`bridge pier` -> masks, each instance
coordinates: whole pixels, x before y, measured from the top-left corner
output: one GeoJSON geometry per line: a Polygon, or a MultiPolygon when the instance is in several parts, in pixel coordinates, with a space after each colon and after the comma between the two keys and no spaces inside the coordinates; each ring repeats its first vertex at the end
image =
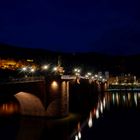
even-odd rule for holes
{"type": "Polygon", "coordinates": [[[51,117],[63,117],[68,115],[69,111],[69,81],[58,79],[53,80],[55,79],[52,80],[48,82],[50,83],[46,83],[50,86],[46,86],[48,87],[47,91],[49,92],[47,104],[48,104],[46,110],[46,116],[51,117]]]}

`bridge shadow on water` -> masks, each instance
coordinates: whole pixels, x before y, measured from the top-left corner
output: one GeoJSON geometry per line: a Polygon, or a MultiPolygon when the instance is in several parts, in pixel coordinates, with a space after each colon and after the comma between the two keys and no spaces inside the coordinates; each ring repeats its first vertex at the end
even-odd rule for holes
{"type": "Polygon", "coordinates": [[[19,116],[9,116],[4,118],[0,118],[0,139],[3,140],[44,140],[53,140],[57,138],[58,139],[65,140],[69,140],[69,137],[73,130],[73,129],[77,123],[79,116],[76,115],[72,113],[70,113],[67,117],[56,119],[55,117],[55,119],[43,117],[39,117],[19,116]]]}
{"type": "MultiPolygon", "coordinates": [[[[77,122],[78,117],[76,114],[70,113],[69,114],[67,117],[61,118],[38,117],[28,116],[29,115],[21,116],[20,114],[21,108],[21,104],[19,98],[16,97],[18,96],[6,96],[0,98],[0,139],[3,140],[9,140],[7,139],[14,140],[44,140],[48,139],[52,140],[56,138],[57,135],[58,139],[64,140],[69,139],[69,136],[77,122]]],[[[21,93],[22,92],[18,93],[15,95],[23,94],[21,93]]],[[[28,100],[27,101],[30,105],[30,101],[28,100]]]]}

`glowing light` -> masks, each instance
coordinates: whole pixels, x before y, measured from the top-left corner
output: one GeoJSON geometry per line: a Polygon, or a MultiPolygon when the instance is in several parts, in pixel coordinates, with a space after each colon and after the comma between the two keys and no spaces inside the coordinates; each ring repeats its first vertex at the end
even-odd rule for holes
{"type": "Polygon", "coordinates": [[[76,134],[75,139],[76,140],[78,140],[78,136],[76,134]]]}
{"type": "Polygon", "coordinates": [[[135,92],[134,96],[134,100],[137,107],[137,94],[135,92]]]}
{"type": "Polygon", "coordinates": [[[118,85],[118,82],[114,83],[117,85],[118,85]]]}
{"type": "Polygon", "coordinates": [[[131,93],[128,93],[128,99],[130,102],[131,98],[131,93]]]}
{"type": "Polygon", "coordinates": [[[81,139],[81,132],[79,130],[78,134],[78,138],[81,139]]]}
{"type": "Polygon", "coordinates": [[[48,65],[44,65],[42,68],[42,69],[46,70],[50,67],[48,65]]]}
{"type": "Polygon", "coordinates": [[[76,68],[75,67],[74,72],[77,72],[78,69],[76,68]]]}
{"type": "Polygon", "coordinates": [[[79,74],[81,70],[79,69],[77,71],[79,74]]]}
{"type": "Polygon", "coordinates": [[[88,72],[87,75],[91,76],[93,74],[90,72],[88,72]]]}
{"type": "Polygon", "coordinates": [[[54,80],[51,84],[52,89],[56,90],[58,87],[58,83],[55,81],[54,80]]]}
{"type": "Polygon", "coordinates": [[[77,72],[77,73],[74,74],[77,76],[81,75],[77,72]]]}
{"type": "Polygon", "coordinates": [[[117,92],[116,96],[117,104],[119,104],[119,96],[117,92]]]}
{"type": "Polygon", "coordinates": [[[93,79],[94,79],[94,76],[90,77],[93,79]]]}
{"type": "Polygon", "coordinates": [[[27,62],[33,62],[33,59],[27,59],[27,62]]]}
{"type": "Polygon", "coordinates": [[[54,66],[53,71],[57,71],[57,67],[55,67],[54,66]]]}
{"type": "Polygon", "coordinates": [[[27,67],[23,67],[22,70],[22,71],[26,71],[27,69],[27,67]]]}
{"type": "Polygon", "coordinates": [[[96,117],[98,120],[99,116],[99,110],[97,108],[96,113],[96,117]]]}
{"type": "Polygon", "coordinates": [[[126,99],[125,95],[124,94],[123,97],[124,103],[126,99]]]}
{"type": "Polygon", "coordinates": [[[115,95],[113,94],[112,96],[113,104],[115,104],[115,95]]]}
{"type": "Polygon", "coordinates": [[[92,117],[92,113],[90,111],[90,116],[88,121],[88,125],[90,129],[93,125],[92,117]]]}
{"type": "Polygon", "coordinates": [[[32,73],[35,72],[35,69],[32,68],[31,71],[32,73]]]}
{"type": "Polygon", "coordinates": [[[103,103],[101,101],[100,106],[100,110],[102,114],[103,112],[103,103]]]}
{"type": "Polygon", "coordinates": [[[93,124],[92,121],[92,119],[90,117],[88,123],[89,128],[91,128],[93,124]]]}
{"type": "Polygon", "coordinates": [[[75,67],[74,72],[76,76],[80,76],[80,72],[81,70],[77,68],[76,69],[75,67]]]}
{"type": "Polygon", "coordinates": [[[105,82],[105,79],[103,77],[102,82],[105,82]]]}
{"type": "Polygon", "coordinates": [[[98,77],[101,79],[102,79],[102,76],[98,77]]]}
{"type": "Polygon", "coordinates": [[[99,75],[95,75],[96,79],[98,76],[99,75]]]}
{"type": "Polygon", "coordinates": [[[106,101],[104,97],[103,102],[103,106],[105,109],[106,103],[106,101]]]}

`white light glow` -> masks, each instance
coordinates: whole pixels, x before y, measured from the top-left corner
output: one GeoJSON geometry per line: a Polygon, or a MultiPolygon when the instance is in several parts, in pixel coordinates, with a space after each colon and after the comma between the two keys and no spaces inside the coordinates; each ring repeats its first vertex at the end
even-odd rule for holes
{"type": "Polygon", "coordinates": [[[95,75],[96,79],[98,76],[99,75],[95,75]]]}
{"type": "Polygon", "coordinates": [[[75,67],[74,72],[77,72],[78,69],[76,68],[75,67]]]}
{"type": "Polygon", "coordinates": [[[98,77],[101,79],[102,79],[102,76],[98,77]]]}
{"type": "Polygon", "coordinates": [[[35,69],[32,68],[31,71],[32,73],[35,72],[35,69]]]}
{"type": "Polygon", "coordinates": [[[123,96],[123,100],[125,103],[126,98],[124,94],[123,96]]]}
{"type": "Polygon", "coordinates": [[[77,71],[79,74],[81,70],[79,69],[77,71]]]}
{"type": "Polygon", "coordinates": [[[115,95],[113,93],[112,98],[113,104],[115,104],[115,95]]]}
{"type": "Polygon", "coordinates": [[[137,107],[137,95],[138,94],[134,93],[134,100],[137,107]]]}
{"type": "Polygon", "coordinates": [[[90,72],[88,72],[87,75],[91,76],[93,74],[90,72]]]}
{"type": "Polygon", "coordinates": [[[106,105],[106,101],[104,97],[103,102],[103,106],[105,109],[106,105]]]}
{"type": "Polygon", "coordinates": [[[101,101],[100,106],[100,110],[102,114],[103,112],[103,103],[101,101]]]}
{"type": "Polygon", "coordinates": [[[23,67],[22,70],[25,71],[27,70],[27,67],[23,67]]]}
{"type": "Polygon", "coordinates": [[[90,112],[89,120],[88,121],[88,125],[90,129],[93,125],[92,117],[92,113],[90,112]]]}
{"type": "Polygon", "coordinates": [[[78,136],[76,134],[75,139],[76,140],[78,140],[78,136]]]}
{"type": "Polygon", "coordinates": [[[45,70],[47,70],[49,66],[48,65],[44,65],[42,68],[45,70]]]}
{"type": "Polygon", "coordinates": [[[98,120],[99,116],[99,110],[97,108],[96,113],[96,117],[98,120]]]}
{"type": "Polygon", "coordinates": [[[81,139],[81,132],[79,130],[78,134],[78,138],[81,139]]]}
{"type": "Polygon", "coordinates": [[[55,67],[54,66],[53,71],[57,71],[57,67],[55,67]]]}
{"type": "Polygon", "coordinates": [[[92,118],[89,118],[88,125],[90,129],[93,125],[92,118]]]}

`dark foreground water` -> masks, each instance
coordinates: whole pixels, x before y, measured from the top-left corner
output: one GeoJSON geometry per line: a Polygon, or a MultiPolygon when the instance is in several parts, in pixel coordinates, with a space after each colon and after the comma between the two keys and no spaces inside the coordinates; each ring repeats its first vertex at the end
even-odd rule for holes
{"type": "Polygon", "coordinates": [[[64,140],[98,140],[103,139],[108,140],[121,139],[125,140],[130,139],[135,140],[140,139],[140,110],[140,93],[126,93],[120,92],[122,93],[106,93],[99,95],[98,99],[88,114],[79,115],[71,112],[68,117],[60,119],[39,118],[37,117],[25,117],[18,115],[19,107],[18,102],[13,99],[3,99],[0,103],[0,140],[57,140],[55,139],[64,140]]]}
{"type": "Polygon", "coordinates": [[[101,97],[96,107],[94,107],[91,111],[89,116],[85,122],[79,124],[79,131],[75,132],[73,136],[73,139],[77,140],[80,138],[83,140],[101,140],[99,139],[112,140],[116,139],[119,140],[125,140],[129,139],[134,140],[140,139],[140,93],[106,93],[102,100],[101,97]]]}

